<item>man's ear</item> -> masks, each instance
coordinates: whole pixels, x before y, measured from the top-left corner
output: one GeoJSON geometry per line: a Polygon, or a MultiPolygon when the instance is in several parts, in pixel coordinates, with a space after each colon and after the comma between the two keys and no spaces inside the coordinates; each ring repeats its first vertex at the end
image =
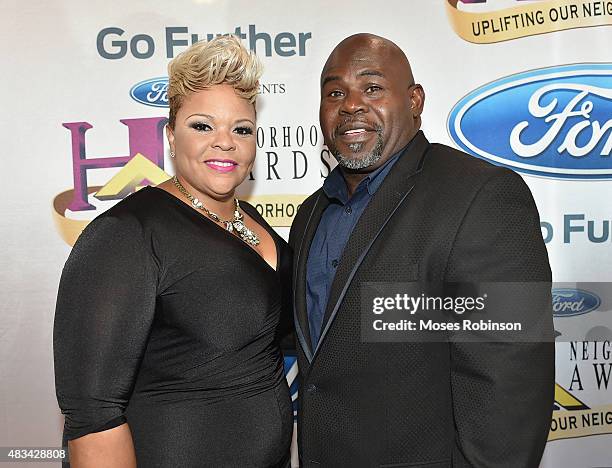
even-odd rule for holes
{"type": "Polygon", "coordinates": [[[411,103],[411,108],[412,114],[415,119],[420,117],[423,111],[425,99],[425,94],[423,89],[420,84],[415,84],[412,89],[411,96],[410,95],[411,103]]]}

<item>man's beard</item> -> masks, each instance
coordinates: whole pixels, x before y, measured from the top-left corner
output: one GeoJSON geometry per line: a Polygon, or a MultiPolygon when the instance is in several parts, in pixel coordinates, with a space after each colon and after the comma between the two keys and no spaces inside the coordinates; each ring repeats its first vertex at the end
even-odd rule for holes
{"type": "MultiPolygon", "coordinates": [[[[363,156],[359,157],[351,157],[351,154],[341,154],[334,145],[330,146],[329,149],[336,159],[341,167],[351,170],[360,170],[370,167],[379,161],[382,155],[384,144],[382,133],[382,127],[377,127],[376,130],[377,135],[375,144],[372,150],[363,156]]],[[[352,143],[348,145],[350,150],[354,153],[359,153],[365,144],[360,142],[358,143],[352,143]]]]}

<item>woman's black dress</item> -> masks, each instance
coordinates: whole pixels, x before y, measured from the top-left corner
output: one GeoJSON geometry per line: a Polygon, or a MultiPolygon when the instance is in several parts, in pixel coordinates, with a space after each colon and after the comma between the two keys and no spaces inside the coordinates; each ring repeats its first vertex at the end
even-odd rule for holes
{"type": "Polygon", "coordinates": [[[59,290],[54,328],[54,346],[57,397],[65,419],[64,438],[70,439],[115,427],[127,421],[131,429],[139,467],[257,467],[284,466],[288,459],[293,424],[291,403],[277,339],[291,320],[288,304],[291,255],[287,244],[269,227],[253,207],[242,202],[241,207],[273,236],[277,249],[278,266],[276,271],[248,245],[166,191],[150,186],[130,196],[94,220],[82,233],[64,268],[59,290]]]}

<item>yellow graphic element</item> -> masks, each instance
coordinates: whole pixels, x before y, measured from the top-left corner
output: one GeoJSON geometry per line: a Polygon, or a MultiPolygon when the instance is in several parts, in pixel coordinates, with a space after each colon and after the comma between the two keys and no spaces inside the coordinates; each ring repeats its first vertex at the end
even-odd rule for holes
{"type": "Polygon", "coordinates": [[[565,409],[553,411],[548,441],[612,433],[612,404],[608,405],[590,408],[584,403],[558,384],[555,385],[555,402],[565,409]]]}
{"type": "Polygon", "coordinates": [[[446,0],[446,8],[452,27],[461,38],[469,42],[483,44],[499,42],[534,35],[577,28],[612,25],[612,3],[589,0],[548,0],[531,3],[501,10],[476,13],[462,11],[457,8],[458,0],[446,0]]]}
{"type": "Polygon", "coordinates": [[[172,177],[140,153],[137,153],[116,175],[95,194],[95,197],[101,200],[123,198],[136,190],[143,180],[148,180],[153,185],[157,185],[172,177]]]}
{"type": "Polygon", "coordinates": [[[583,410],[588,409],[588,406],[583,403],[562,387],[558,383],[555,386],[555,402],[560,406],[568,410],[583,410]]]}
{"type": "Polygon", "coordinates": [[[612,404],[581,410],[571,411],[559,410],[553,412],[551,427],[548,438],[549,441],[597,435],[612,433],[612,404]]]}
{"type": "Polygon", "coordinates": [[[307,195],[281,194],[273,195],[258,195],[243,197],[246,201],[253,205],[269,224],[273,227],[290,227],[299,207],[307,197],[307,195]]]}
{"type": "MultiPolygon", "coordinates": [[[[74,190],[70,189],[59,194],[54,198],[52,216],[57,229],[61,237],[68,245],[73,246],[85,227],[89,224],[90,220],[78,220],[69,218],[65,216],[66,211],[74,195],[74,190]]],[[[88,187],[88,194],[95,193],[101,186],[88,187]]]]}
{"type": "MultiPolygon", "coordinates": [[[[137,153],[124,167],[103,186],[88,187],[88,195],[94,194],[96,198],[103,200],[123,198],[130,193],[139,189],[142,181],[146,180],[156,185],[172,177],[140,153],[137,153]]],[[[74,194],[74,190],[70,189],[57,195],[53,202],[53,210],[52,215],[58,231],[63,240],[72,247],[83,230],[91,220],[82,220],[72,219],[66,216],[66,212],[74,194]]]]}

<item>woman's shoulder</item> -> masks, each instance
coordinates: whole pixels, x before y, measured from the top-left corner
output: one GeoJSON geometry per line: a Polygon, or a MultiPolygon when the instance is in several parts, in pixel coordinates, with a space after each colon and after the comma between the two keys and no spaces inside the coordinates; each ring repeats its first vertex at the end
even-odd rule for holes
{"type": "Polygon", "coordinates": [[[111,215],[118,216],[123,215],[125,216],[130,215],[137,216],[155,212],[159,208],[160,200],[164,200],[165,196],[162,189],[156,188],[149,185],[130,194],[126,197],[107,210],[103,215],[111,215]]]}
{"type": "Polygon", "coordinates": [[[168,212],[164,207],[168,206],[169,201],[167,199],[169,195],[163,190],[155,187],[147,186],[129,195],[120,201],[100,215],[96,219],[110,218],[127,221],[136,221],[144,225],[150,226],[159,223],[167,222],[168,212]]]}
{"type": "Polygon", "coordinates": [[[142,235],[146,230],[150,230],[152,226],[159,222],[163,222],[163,214],[160,209],[160,205],[163,201],[164,196],[161,190],[150,187],[145,187],[129,195],[95,218],[85,228],[84,233],[91,234],[96,231],[106,231],[111,230],[117,235],[123,235],[127,236],[142,235]]]}

